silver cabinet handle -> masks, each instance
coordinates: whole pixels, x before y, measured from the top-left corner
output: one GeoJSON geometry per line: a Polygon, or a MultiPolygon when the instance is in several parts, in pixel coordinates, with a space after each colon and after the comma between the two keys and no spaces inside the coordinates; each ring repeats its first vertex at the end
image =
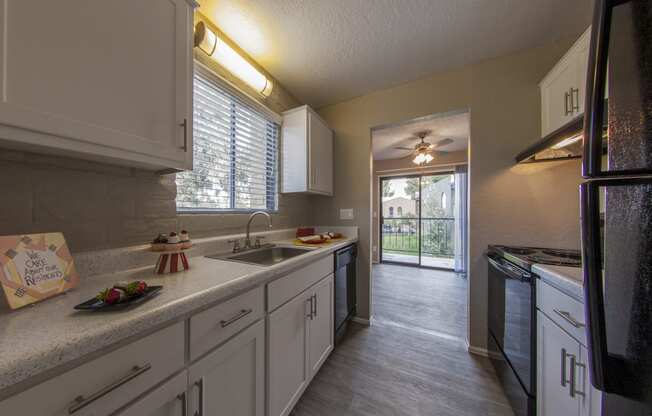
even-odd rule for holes
{"type": "Polygon", "coordinates": [[[562,347],[561,352],[561,387],[565,387],[568,382],[567,378],[566,377],[566,361],[569,354],[567,354],[566,349],[562,347]]]}
{"type": "Polygon", "coordinates": [[[81,395],[75,398],[74,402],[68,409],[69,414],[73,414],[83,408],[87,406],[126,383],[151,369],[151,363],[147,363],[142,366],[134,366],[129,373],[112,383],[106,386],[87,397],[81,395]]]}
{"type": "Polygon", "coordinates": [[[183,392],[178,395],[177,394],[177,399],[181,401],[182,409],[182,416],[187,416],[187,397],[186,392],[183,392]]]}
{"type": "Polygon", "coordinates": [[[313,310],[314,310],[313,305],[313,296],[309,296],[311,297],[307,299],[306,302],[309,302],[309,307],[310,313],[306,316],[312,320],[314,319],[313,310]]]}
{"type": "Polygon", "coordinates": [[[187,137],[188,124],[186,118],[184,118],[183,122],[178,125],[183,128],[183,146],[181,146],[181,150],[182,148],[184,152],[187,152],[188,148],[187,137]]]}
{"type": "Polygon", "coordinates": [[[579,112],[579,89],[577,88],[572,88],[571,86],[570,93],[571,113],[572,114],[575,112],[579,112]]]}
{"type": "Polygon", "coordinates": [[[570,114],[569,105],[569,100],[570,96],[568,92],[565,92],[564,95],[564,100],[565,116],[567,116],[570,114]]]}
{"type": "Polygon", "coordinates": [[[571,371],[569,385],[569,391],[570,397],[574,398],[577,395],[584,397],[586,393],[582,390],[576,390],[576,381],[577,380],[576,373],[576,369],[579,368],[584,372],[586,367],[585,364],[577,362],[575,355],[570,355],[570,361],[571,371]]]}
{"type": "Polygon", "coordinates": [[[195,411],[194,416],[203,416],[203,406],[204,408],[203,399],[204,393],[203,378],[202,378],[197,381],[193,384],[199,389],[198,404],[198,409],[195,411]]]}
{"type": "Polygon", "coordinates": [[[253,312],[253,309],[249,308],[250,309],[242,309],[238,314],[233,317],[226,320],[221,320],[220,323],[221,327],[224,328],[230,325],[253,312]]]}
{"type": "Polygon", "coordinates": [[[569,323],[574,327],[580,329],[578,328],[582,328],[586,325],[585,324],[578,321],[572,316],[569,312],[556,309],[553,309],[553,313],[554,312],[563,319],[569,323]]]}

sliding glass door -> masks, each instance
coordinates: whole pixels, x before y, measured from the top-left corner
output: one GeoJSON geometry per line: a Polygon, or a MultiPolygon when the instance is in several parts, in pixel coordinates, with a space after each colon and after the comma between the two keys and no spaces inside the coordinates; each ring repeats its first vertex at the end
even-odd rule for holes
{"type": "Polygon", "coordinates": [[[407,264],[440,269],[455,269],[456,248],[462,245],[456,243],[456,236],[461,239],[456,222],[459,216],[456,204],[460,197],[456,194],[455,173],[443,173],[396,177],[381,178],[380,185],[380,256],[382,262],[407,264]]]}
{"type": "Polygon", "coordinates": [[[419,254],[420,250],[419,193],[420,177],[401,177],[399,178],[381,178],[381,215],[380,222],[381,226],[380,233],[381,261],[416,265],[420,264],[419,254]]]}

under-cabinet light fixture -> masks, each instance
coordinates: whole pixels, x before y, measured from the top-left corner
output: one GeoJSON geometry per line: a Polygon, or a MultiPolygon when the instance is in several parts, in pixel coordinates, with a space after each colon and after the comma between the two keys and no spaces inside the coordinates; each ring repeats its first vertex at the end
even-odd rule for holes
{"type": "Polygon", "coordinates": [[[267,97],[271,94],[273,87],[273,82],[266,77],[252,65],[248,62],[215,33],[208,28],[204,22],[200,21],[195,25],[194,40],[194,45],[208,55],[214,60],[264,96],[267,97]]]}

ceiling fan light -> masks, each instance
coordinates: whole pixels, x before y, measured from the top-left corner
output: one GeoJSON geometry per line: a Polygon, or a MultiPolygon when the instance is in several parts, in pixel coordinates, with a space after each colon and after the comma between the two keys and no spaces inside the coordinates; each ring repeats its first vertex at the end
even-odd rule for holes
{"type": "Polygon", "coordinates": [[[434,159],[432,155],[430,154],[425,154],[424,159],[425,159],[424,161],[426,164],[431,162],[434,159]]]}
{"type": "Polygon", "coordinates": [[[428,162],[426,162],[428,157],[430,157],[430,160],[432,160],[432,156],[422,152],[419,152],[415,157],[412,162],[418,165],[421,165],[428,162]]]}

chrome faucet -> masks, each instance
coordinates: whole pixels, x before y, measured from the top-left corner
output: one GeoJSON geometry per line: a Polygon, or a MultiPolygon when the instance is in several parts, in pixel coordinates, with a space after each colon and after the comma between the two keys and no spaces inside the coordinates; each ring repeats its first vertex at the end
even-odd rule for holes
{"type": "MultiPolygon", "coordinates": [[[[257,215],[263,215],[267,217],[268,221],[268,225],[271,230],[272,226],[272,219],[269,213],[262,211],[256,211],[251,214],[248,220],[246,227],[246,236],[244,244],[244,249],[248,249],[252,248],[250,237],[250,227],[253,220],[257,215]]],[[[257,240],[257,244],[259,244],[258,242],[257,240]]]]}

